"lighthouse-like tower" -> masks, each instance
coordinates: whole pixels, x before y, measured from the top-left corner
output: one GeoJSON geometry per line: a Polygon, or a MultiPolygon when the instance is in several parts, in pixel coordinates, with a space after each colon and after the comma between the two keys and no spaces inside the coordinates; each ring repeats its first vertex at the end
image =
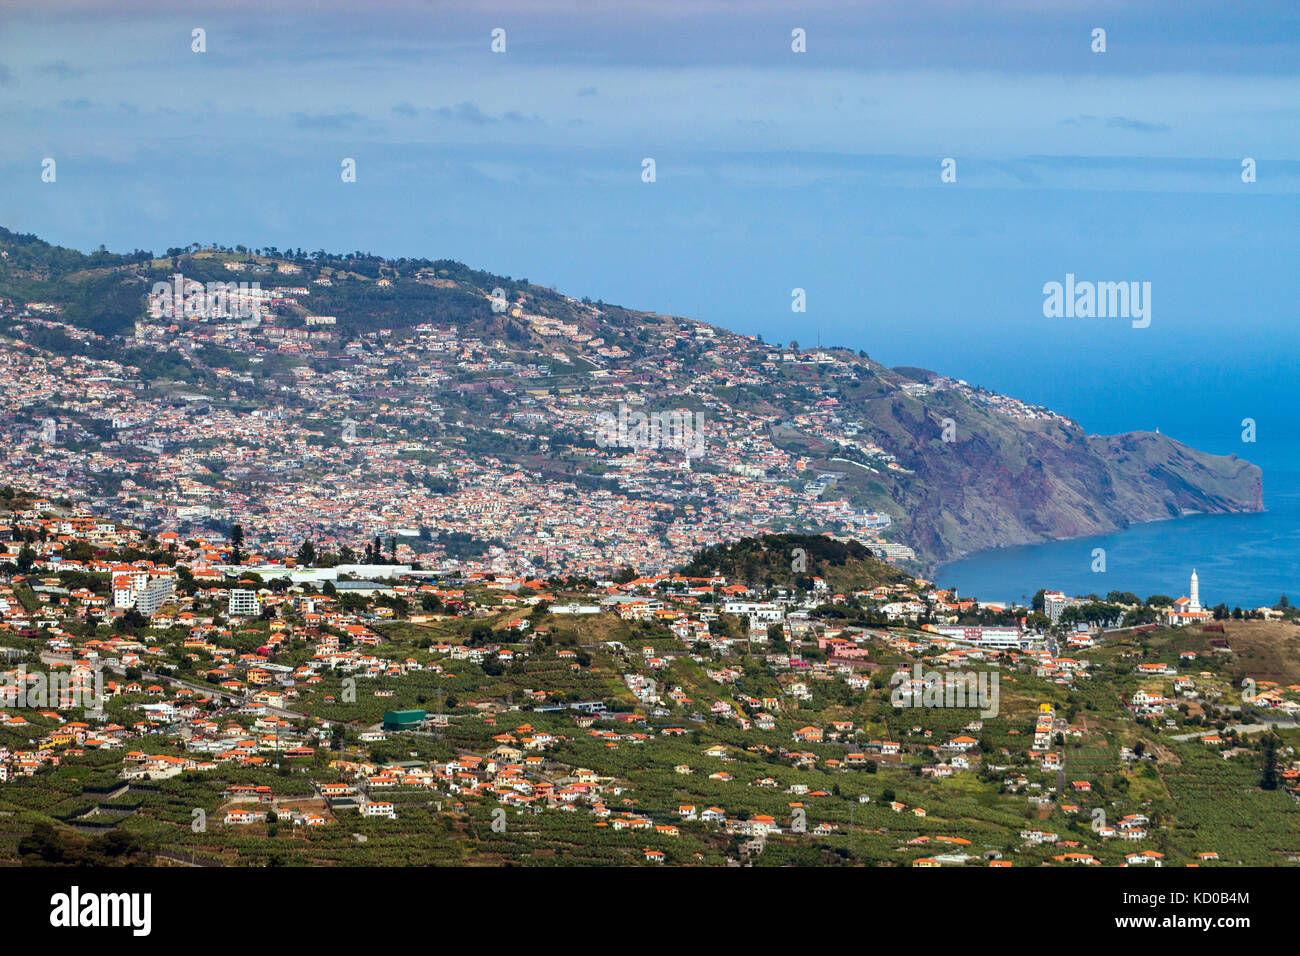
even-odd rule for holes
{"type": "Polygon", "coordinates": [[[1197,574],[1195,568],[1191,574],[1190,583],[1189,605],[1188,610],[1193,613],[1201,611],[1202,609],[1199,599],[1199,583],[1197,574]]]}

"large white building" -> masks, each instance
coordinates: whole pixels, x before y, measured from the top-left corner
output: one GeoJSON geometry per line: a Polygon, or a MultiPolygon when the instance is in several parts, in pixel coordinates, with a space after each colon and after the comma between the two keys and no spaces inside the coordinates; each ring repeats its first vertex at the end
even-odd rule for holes
{"type": "Polygon", "coordinates": [[[1044,612],[1053,624],[1057,624],[1063,612],[1067,607],[1079,605],[1083,602],[1079,598],[1070,597],[1059,591],[1044,591],[1044,612]]]}
{"type": "Polygon", "coordinates": [[[151,574],[144,570],[127,569],[113,574],[113,606],[120,609],[134,608],[146,616],[153,616],[160,607],[170,601],[174,593],[175,577],[170,574],[151,574]]]}
{"type": "Polygon", "coordinates": [[[1019,628],[1012,626],[957,626],[934,626],[933,630],[944,637],[954,640],[986,647],[1009,648],[1020,648],[1021,634],[1019,628]]]}
{"type": "Polygon", "coordinates": [[[138,593],[135,604],[136,609],[142,614],[151,618],[161,607],[173,598],[175,587],[175,578],[169,575],[152,577],[145,588],[138,593]]]}
{"type": "Polygon", "coordinates": [[[784,610],[776,604],[767,603],[736,601],[728,601],[723,603],[723,613],[749,617],[751,621],[757,620],[770,623],[783,621],[785,616],[784,610]]]}
{"type": "Polygon", "coordinates": [[[229,591],[228,606],[228,615],[232,617],[258,616],[261,612],[260,602],[255,591],[239,589],[233,589],[229,591]]]}

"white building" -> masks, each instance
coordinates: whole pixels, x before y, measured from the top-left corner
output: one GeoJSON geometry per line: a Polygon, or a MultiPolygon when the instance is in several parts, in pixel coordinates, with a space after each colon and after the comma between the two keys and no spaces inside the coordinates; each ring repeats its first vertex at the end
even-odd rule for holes
{"type": "Polygon", "coordinates": [[[1053,625],[1058,623],[1062,613],[1067,607],[1076,606],[1082,603],[1078,598],[1067,597],[1062,591],[1044,591],[1044,612],[1053,625]]]}
{"type": "Polygon", "coordinates": [[[723,604],[723,612],[729,614],[749,617],[751,621],[779,622],[784,619],[784,611],[777,604],[737,601],[728,601],[723,604]]]}
{"type": "Polygon", "coordinates": [[[1166,616],[1166,623],[1173,625],[1181,625],[1202,623],[1213,619],[1213,614],[1204,609],[1199,598],[1199,578],[1194,568],[1189,583],[1190,594],[1177,599],[1171,612],[1166,616]]]}
{"type": "Polygon", "coordinates": [[[233,589],[229,592],[228,609],[228,615],[232,617],[257,616],[261,614],[261,605],[254,590],[233,589]]]}
{"type": "Polygon", "coordinates": [[[151,578],[146,587],[137,594],[135,604],[136,609],[142,614],[151,618],[161,607],[173,598],[175,587],[175,578],[169,575],[159,575],[151,578]]]}
{"type": "Polygon", "coordinates": [[[153,616],[161,606],[171,600],[175,586],[175,578],[172,574],[152,575],[140,570],[134,570],[128,573],[114,573],[113,578],[113,607],[121,609],[134,608],[146,616],[153,616]]]}
{"type": "Polygon", "coordinates": [[[933,630],[944,637],[954,640],[988,647],[1011,648],[1019,648],[1021,637],[1019,628],[1012,626],[935,626],[933,630]]]}

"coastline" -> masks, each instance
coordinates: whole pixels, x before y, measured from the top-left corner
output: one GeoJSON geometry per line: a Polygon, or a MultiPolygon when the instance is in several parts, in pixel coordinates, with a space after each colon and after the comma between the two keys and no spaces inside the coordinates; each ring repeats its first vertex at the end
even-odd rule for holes
{"type": "MultiPolygon", "coordinates": [[[[1249,511],[1205,512],[1134,523],[1113,532],[984,549],[934,566],[931,579],[940,587],[954,587],[962,594],[992,601],[1017,600],[1042,588],[1058,588],[1073,594],[1106,593],[1112,590],[1130,591],[1142,597],[1170,593],[1171,589],[1185,588],[1186,577],[1194,567],[1200,571],[1208,604],[1254,607],[1275,602],[1281,594],[1300,592],[1300,573],[1295,572],[1294,548],[1300,544],[1300,522],[1293,520],[1300,511],[1283,507],[1249,511]],[[1103,552],[1104,570],[1093,571],[1097,548],[1103,552]]],[[[1300,488],[1287,497],[1300,499],[1300,488]]]]}

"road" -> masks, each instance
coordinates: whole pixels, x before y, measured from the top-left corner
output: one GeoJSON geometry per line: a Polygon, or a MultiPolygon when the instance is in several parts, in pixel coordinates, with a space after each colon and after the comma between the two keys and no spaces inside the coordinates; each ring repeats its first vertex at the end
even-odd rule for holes
{"type": "MultiPolygon", "coordinates": [[[[1229,725],[1223,732],[1230,730],[1235,731],[1239,734],[1257,733],[1271,729],[1293,729],[1300,728],[1300,723],[1279,721],[1270,723],[1238,724],[1229,725]]],[[[1204,731],[1188,734],[1172,736],[1170,739],[1182,741],[1186,741],[1221,732],[1212,728],[1204,731]]]]}

